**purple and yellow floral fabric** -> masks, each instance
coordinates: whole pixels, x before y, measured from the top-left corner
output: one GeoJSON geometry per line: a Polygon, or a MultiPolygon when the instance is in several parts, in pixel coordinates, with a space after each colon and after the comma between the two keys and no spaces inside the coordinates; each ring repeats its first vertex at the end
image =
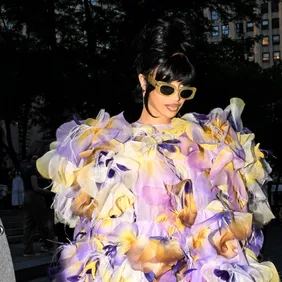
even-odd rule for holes
{"type": "Polygon", "coordinates": [[[243,282],[254,281],[259,282],[280,281],[275,266],[269,261],[260,262],[257,258],[263,243],[263,232],[259,229],[274,218],[262,188],[270,179],[269,174],[271,170],[258,144],[254,143],[254,134],[244,128],[241,119],[244,102],[234,97],[226,109],[216,108],[207,115],[192,113],[186,114],[180,118],[174,118],[169,125],[161,127],[137,123],[129,124],[124,118],[122,113],[112,117],[102,109],[96,118],[82,121],[75,120],[64,124],[57,129],[56,142],[52,143],[48,152],[37,161],[37,167],[42,176],[53,181],[53,190],[56,194],[53,206],[58,217],[76,229],[73,241],[60,247],[60,258],[58,264],[50,270],[54,281],[144,282],[151,281],[169,282],[180,281],[207,282],[230,281],[243,282]]]}

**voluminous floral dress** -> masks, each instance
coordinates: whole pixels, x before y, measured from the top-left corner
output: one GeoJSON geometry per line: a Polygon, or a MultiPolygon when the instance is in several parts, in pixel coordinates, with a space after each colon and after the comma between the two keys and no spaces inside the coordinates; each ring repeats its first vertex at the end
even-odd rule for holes
{"type": "Polygon", "coordinates": [[[214,282],[220,281],[257,282],[280,281],[274,265],[269,261],[259,262],[257,258],[263,243],[262,227],[274,218],[262,188],[269,180],[270,167],[264,159],[264,154],[254,142],[254,134],[243,127],[240,116],[244,107],[244,102],[234,97],[226,109],[216,108],[207,115],[189,113],[179,118],[173,118],[170,125],[146,125],[137,122],[130,124],[125,120],[122,113],[112,117],[102,109],[96,119],[76,120],[66,123],[58,128],[55,142],[50,145],[50,150],[36,162],[41,175],[53,181],[53,190],[56,194],[53,205],[57,216],[75,228],[73,241],[60,247],[59,261],[50,270],[53,281],[97,281],[102,282],[173,281],[214,282]],[[83,216],[78,216],[72,206],[79,206],[83,212],[83,216]]]}

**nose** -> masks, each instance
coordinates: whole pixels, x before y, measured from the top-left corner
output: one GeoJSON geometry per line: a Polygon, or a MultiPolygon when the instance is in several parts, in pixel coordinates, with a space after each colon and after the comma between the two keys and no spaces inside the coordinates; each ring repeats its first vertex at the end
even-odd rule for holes
{"type": "Polygon", "coordinates": [[[175,93],[174,92],[172,96],[173,100],[178,101],[182,100],[181,99],[180,92],[180,90],[176,90],[175,93]]]}

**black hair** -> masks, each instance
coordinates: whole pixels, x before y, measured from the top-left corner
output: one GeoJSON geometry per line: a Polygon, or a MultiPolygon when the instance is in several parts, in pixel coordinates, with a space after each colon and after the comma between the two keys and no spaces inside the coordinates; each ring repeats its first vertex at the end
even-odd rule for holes
{"type": "MultiPolygon", "coordinates": [[[[188,58],[188,53],[191,48],[192,50],[190,31],[187,24],[182,20],[178,18],[165,18],[163,19],[158,19],[147,24],[141,31],[133,43],[137,54],[134,65],[138,74],[143,74],[145,78],[157,68],[155,79],[167,82],[175,81],[179,81],[184,85],[190,85],[195,77],[195,70],[188,58]]],[[[154,117],[150,112],[148,108],[148,101],[150,92],[155,88],[147,82],[145,95],[144,96],[144,105],[149,114],[154,117]]],[[[135,95],[135,102],[139,103],[143,101],[142,89],[139,84],[138,84],[134,93],[135,95]]]]}

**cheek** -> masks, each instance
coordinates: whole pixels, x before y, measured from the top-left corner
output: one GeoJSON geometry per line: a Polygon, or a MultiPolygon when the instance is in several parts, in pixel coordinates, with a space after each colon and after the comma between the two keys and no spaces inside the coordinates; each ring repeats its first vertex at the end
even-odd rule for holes
{"type": "Polygon", "coordinates": [[[164,99],[165,97],[161,96],[163,95],[160,95],[154,91],[153,90],[150,94],[149,99],[149,103],[155,106],[159,106],[163,104],[164,104],[164,99]]]}

